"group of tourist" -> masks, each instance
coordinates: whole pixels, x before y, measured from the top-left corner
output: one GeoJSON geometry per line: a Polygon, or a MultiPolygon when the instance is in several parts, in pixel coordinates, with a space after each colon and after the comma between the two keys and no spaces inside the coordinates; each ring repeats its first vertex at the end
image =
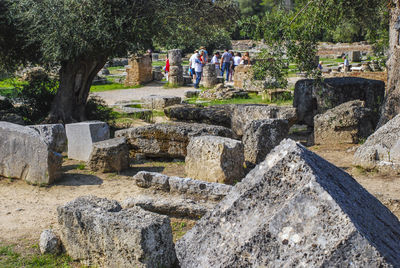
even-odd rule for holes
{"type": "Polygon", "coordinates": [[[235,69],[238,65],[243,64],[250,64],[250,59],[249,52],[246,52],[243,57],[240,52],[235,53],[226,49],[222,55],[218,52],[215,53],[211,60],[209,60],[208,53],[203,46],[199,50],[195,50],[193,55],[189,58],[189,72],[192,78],[196,79],[193,87],[198,88],[202,77],[203,66],[208,63],[215,64],[216,71],[221,73],[219,74],[223,77],[226,73],[226,81],[232,81],[235,69]]]}
{"type": "MultiPolygon", "coordinates": [[[[247,52],[242,56],[240,52],[235,53],[226,49],[222,55],[218,51],[214,55],[210,61],[208,53],[204,46],[199,49],[200,50],[195,50],[193,55],[189,58],[189,75],[195,80],[194,87],[198,88],[202,77],[203,69],[204,65],[208,63],[215,64],[216,72],[219,72],[221,76],[226,75],[226,81],[232,81],[235,69],[238,65],[243,64],[245,65],[250,64],[250,59],[249,52],[247,52]]],[[[168,82],[168,74],[170,66],[168,56],[166,60],[166,65],[164,68],[168,82]]]]}

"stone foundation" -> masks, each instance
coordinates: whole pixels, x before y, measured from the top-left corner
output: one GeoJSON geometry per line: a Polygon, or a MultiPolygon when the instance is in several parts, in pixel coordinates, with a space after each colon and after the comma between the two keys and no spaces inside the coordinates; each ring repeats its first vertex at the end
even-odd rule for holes
{"type": "Polygon", "coordinates": [[[135,86],[147,83],[153,80],[152,63],[150,55],[145,55],[141,56],[136,56],[132,57],[129,61],[129,66],[126,70],[127,76],[124,85],[127,86],[135,86]]]}

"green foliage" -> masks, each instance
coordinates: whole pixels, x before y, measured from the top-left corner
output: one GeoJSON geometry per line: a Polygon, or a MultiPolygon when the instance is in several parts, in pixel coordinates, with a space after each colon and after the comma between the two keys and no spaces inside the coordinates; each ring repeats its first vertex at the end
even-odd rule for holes
{"type": "Polygon", "coordinates": [[[88,99],[86,107],[86,113],[88,120],[98,120],[103,121],[105,122],[114,120],[117,116],[117,113],[112,110],[112,108],[108,107],[104,100],[97,96],[92,96],[88,99]]]}
{"type": "Polygon", "coordinates": [[[34,254],[31,254],[24,256],[22,254],[18,253],[14,250],[13,246],[4,246],[0,244],[0,267],[45,267],[51,268],[52,267],[70,267],[73,262],[71,258],[66,255],[61,255],[55,256],[57,255],[46,254],[42,255],[38,252],[34,254]]]}
{"type": "Polygon", "coordinates": [[[21,106],[17,107],[15,112],[23,117],[29,123],[37,124],[43,121],[47,116],[51,108],[51,105],[54,98],[58,89],[58,81],[52,79],[48,77],[44,78],[35,78],[20,87],[15,88],[14,99],[22,104],[21,106]]]}

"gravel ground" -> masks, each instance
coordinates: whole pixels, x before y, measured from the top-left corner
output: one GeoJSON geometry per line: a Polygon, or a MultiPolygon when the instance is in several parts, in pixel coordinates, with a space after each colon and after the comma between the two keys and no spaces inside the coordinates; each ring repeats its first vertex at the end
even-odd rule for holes
{"type": "Polygon", "coordinates": [[[182,98],[184,97],[184,93],[186,90],[193,89],[193,87],[184,87],[174,88],[168,89],[170,88],[164,88],[162,83],[156,82],[152,82],[140,88],[132,89],[128,89],[116,90],[100,92],[93,93],[90,95],[95,95],[100,97],[105,100],[105,102],[109,105],[115,104],[116,102],[121,101],[139,100],[143,97],[151,95],[155,95],[168,96],[168,95],[181,97],[182,98]]]}

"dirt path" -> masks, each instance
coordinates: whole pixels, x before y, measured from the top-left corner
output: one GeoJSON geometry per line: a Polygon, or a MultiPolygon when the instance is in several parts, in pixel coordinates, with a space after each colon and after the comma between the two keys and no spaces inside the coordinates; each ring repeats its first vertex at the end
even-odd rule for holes
{"type": "Polygon", "coordinates": [[[109,91],[100,92],[92,93],[91,95],[98,96],[105,100],[105,102],[109,105],[115,104],[116,102],[121,101],[139,100],[144,97],[151,95],[155,95],[168,96],[168,95],[177,96],[183,98],[185,90],[193,89],[193,87],[166,88],[164,88],[162,83],[156,82],[152,82],[140,88],[132,89],[115,90],[109,91]]]}

